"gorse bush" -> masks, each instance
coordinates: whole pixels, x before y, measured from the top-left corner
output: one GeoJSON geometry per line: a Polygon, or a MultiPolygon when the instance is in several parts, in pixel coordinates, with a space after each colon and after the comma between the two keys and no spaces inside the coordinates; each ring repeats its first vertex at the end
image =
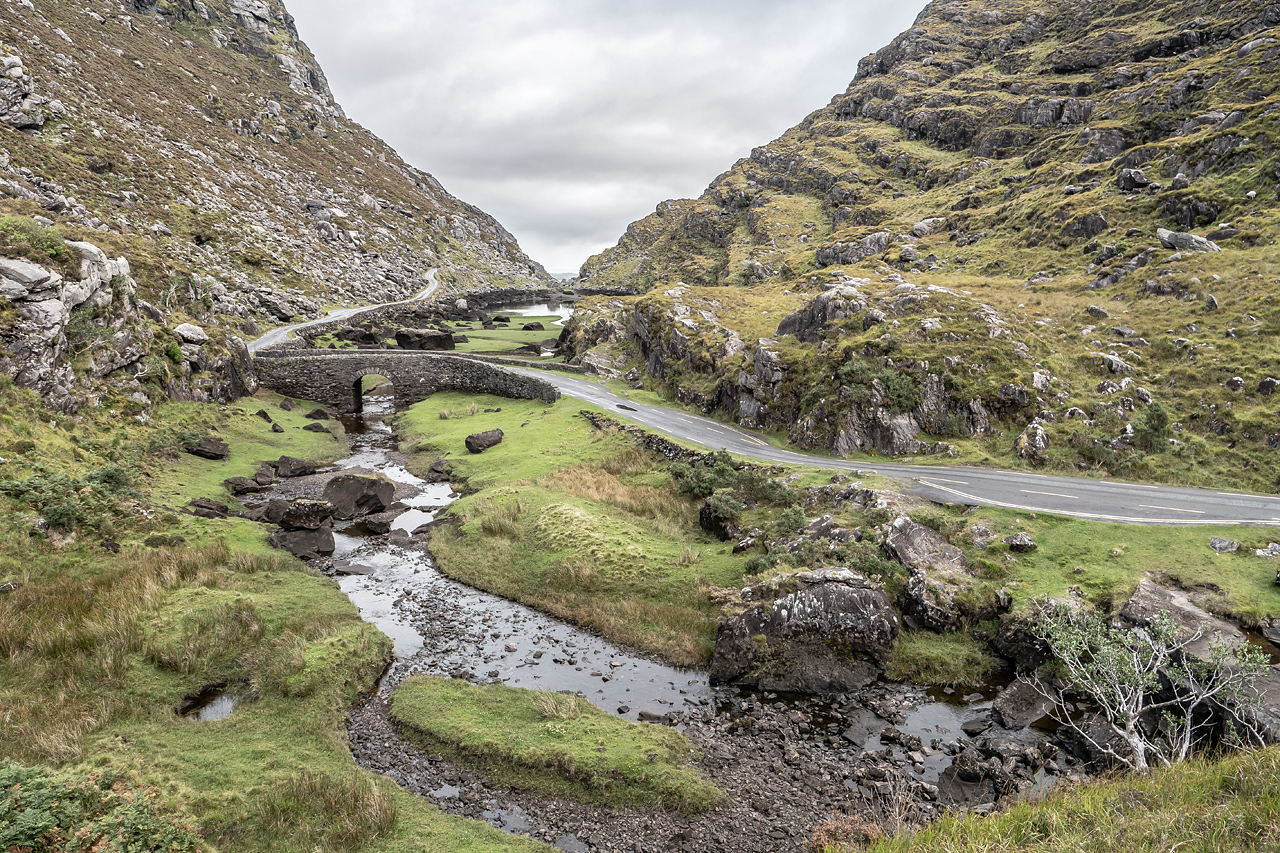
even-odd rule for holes
{"type": "Polygon", "coordinates": [[[914,410],[920,406],[922,399],[922,389],[919,381],[912,373],[885,367],[875,367],[864,359],[854,356],[836,371],[836,378],[839,384],[848,389],[846,393],[849,401],[860,406],[870,404],[874,395],[873,383],[878,382],[883,396],[883,405],[894,414],[903,414],[914,410]]]}
{"type": "Polygon", "coordinates": [[[27,477],[0,481],[0,493],[39,512],[52,528],[71,531],[78,523],[96,529],[102,528],[110,519],[125,514],[119,503],[126,498],[137,498],[137,493],[133,490],[134,472],[124,466],[113,463],[92,471],[82,478],[76,478],[38,462],[32,465],[34,473],[27,477]]]}
{"type": "Polygon", "coordinates": [[[144,853],[148,851],[178,852],[206,850],[193,821],[170,807],[155,789],[139,786],[119,773],[68,774],[10,763],[0,766],[0,850],[36,853],[55,851],[106,853],[144,853]]]}

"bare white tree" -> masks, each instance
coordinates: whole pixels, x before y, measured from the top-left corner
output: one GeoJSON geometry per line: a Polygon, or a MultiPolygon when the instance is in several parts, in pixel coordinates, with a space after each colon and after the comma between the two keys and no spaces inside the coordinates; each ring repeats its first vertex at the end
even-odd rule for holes
{"type": "Polygon", "coordinates": [[[1126,628],[1109,625],[1095,614],[1077,611],[1063,603],[1039,602],[1033,630],[1048,645],[1055,659],[1031,682],[1040,693],[1055,702],[1054,718],[1074,731],[1101,752],[1140,773],[1149,769],[1149,754],[1165,766],[1185,759],[1213,725],[1208,710],[1220,710],[1235,739],[1262,744],[1261,735],[1239,710],[1259,701],[1250,687],[1270,664],[1265,655],[1246,644],[1236,649],[1221,641],[1211,642],[1208,659],[1193,658],[1186,650],[1203,636],[1204,625],[1188,636],[1167,616],[1160,614],[1143,627],[1126,628]],[[1085,694],[1098,706],[1112,734],[1120,737],[1126,748],[1116,749],[1110,736],[1101,744],[1081,723],[1064,712],[1067,693],[1085,694]],[[1155,733],[1144,728],[1141,720],[1157,711],[1165,724],[1155,733]]]}

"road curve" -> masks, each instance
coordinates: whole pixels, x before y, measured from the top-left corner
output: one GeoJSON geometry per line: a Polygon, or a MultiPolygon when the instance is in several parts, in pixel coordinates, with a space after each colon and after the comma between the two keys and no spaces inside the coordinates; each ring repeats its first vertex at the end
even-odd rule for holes
{"type": "Polygon", "coordinates": [[[270,331],[247,345],[251,353],[288,339],[297,330],[333,321],[346,319],[378,308],[409,303],[425,299],[432,295],[439,286],[436,269],[431,269],[426,274],[429,284],[423,291],[406,300],[354,308],[336,309],[320,319],[284,326],[270,331]]]}
{"type": "Polygon", "coordinates": [[[508,368],[549,381],[565,395],[587,402],[646,427],[701,446],[767,462],[810,465],[846,471],[870,471],[912,483],[909,493],[935,501],[1056,514],[1104,522],[1173,526],[1234,525],[1280,526],[1280,497],[1202,489],[1150,485],[958,466],[887,463],[864,458],[842,459],[810,455],[774,447],[749,431],[698,416],[621,397],[600,384],[584,378],[535,369],[508,368]]]}

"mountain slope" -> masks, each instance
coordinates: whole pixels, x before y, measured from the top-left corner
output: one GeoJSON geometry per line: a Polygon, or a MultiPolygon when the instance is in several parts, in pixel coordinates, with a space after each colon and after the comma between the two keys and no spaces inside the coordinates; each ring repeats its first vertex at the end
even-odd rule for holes
{"type": "MultiPolygon", "coordinates": [[[[74,282],[79,274],[75,252],[58,254],[61,239],[87,241],[111,256],[125,258],[139,298],[154,308],[155,334],[187,320],[246,336],[295,317],[318,317],[330,305],[371,303],[407,297],[427,287],[426,272],[436,268],[446,290],[544,286],[552,280],[493,217],[453,197],[431,176],[404,163],[383,141],[345,117],[283,4],[258,0],[171,0],[129,3],[14,0],[0,11],[0,54],[4,54],[0,94],[0,182],[0,216],[0,237],[9,234],[3,254],[44,264],[74,282]],[[56,227],[56,232],[33,231],[32,218],[56,227]]],[[[33,373],[22,352],[54,346],[66,334],[65,323],[7,308],[0,315],[0,342],[14,359],[6,372],[22,380],[33,373]]],[[[69,316],[83,303],[63,298],[64,321],[113,328],[122,315],[138,318],[134,306],[114,297],[116,316],[102,325],[112,300],[102,296],[93,316],[69,316]]],[[[87,383],[68,375],[63,352],[33,385],[50,400],[50,372],[62,374],[56,385],[87,383]]],[[[130,323],[135,339],[120,351],[137,350],[147,331],[140,320],[130,323]]],[[[57,394],[58,408],[75,407],[66,394],[57,394]]]]}
{"type": "Polygon", "coordinates": [[[785,430],[796,443],[848,453],[861,449],[891,454],[952,450],[935,439],[961,440],[959,452],[1005,459],[1019,455],[1063,466],[1155,475],[1133,445],[1165,451],[1165,429],[1154,444],[1131,432],[1145,424],[1147,399],[1169,408],[1182,462],[1157,466],[1190,479],[1246,469],[1254,487],[1274,486],[1269,459],[1280,438],[1267,416],[1268,377],[1277,373],[1274,242],[1280,161],[1276,151],[1278,6],[1257,3],[971,2],[937,0],[893,43],[862,61],[848,90],[721,176],[696,200],[667,202],[581,268],[581,284],[629,286],[638,297],[586,306],[572,337],[578,359],[610,369],[645,360],[650,373],[674,395],[747,424],[785,430]]]}

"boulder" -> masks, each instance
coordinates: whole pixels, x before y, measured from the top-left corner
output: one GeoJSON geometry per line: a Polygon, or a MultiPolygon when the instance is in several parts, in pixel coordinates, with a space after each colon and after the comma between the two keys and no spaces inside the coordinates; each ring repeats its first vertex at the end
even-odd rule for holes
{"type": "Polygon", "coordinates": [[[186,448],[187,452],[198,457],[211,460],[225,460],[229,457],[230,449],[226,442],[213,436],[207,436],[194,446],[186,448]]]}
{"type": "Polygon", "coordinates": [[[345,474],[332,478],[326,485],[323,492],[323,499],[333,505],[335,518],[346,520],[383,511],[394,502],[395,486],[389,481],[375,477],[345,474]]]}
{"type": "Polygon", "coordinates": [[[1116,181],[1117,186],[1124,191],[1129,192],[1150,186],[1152,182],[1142,169],[1137,169],[1127,168],[1122,170],[1116,181]]]}
{"type": "Polygon", "coordinates": [[[203,329],[193,324],[187,323],[183,323],[174,328],[173,332],[185,342],[191,344],[202,345],[208,341],[209,337],[203,329]]]}
{"type": "Polygon", "coordinates": [[[268,541],[271,546],[288,552],[304,560],[313,560],[332,555],[335,550],[335,542],[330,521],[326,520],[323,525],[315,529],[287,529],[282,527],[273,532],[268,541]]]}
{"type": "Polygon", "coordinates": [[[468,451],[474,453],[481,453],[499,444],[504,438],[503,430],[495,428],[482,432],[468,435],[465,440],[465,445],[468,451]]]}
{"type": "Polygon", "coordinates": [[[395,332],[395,338],[398,348],[421,351],[450,351],[456,349],[456,340],[452,333],[420,329],[403,329],[395,332]]]}
{"type": "Polygon", "coordinates": [[[227,518],[230,511],[228,506],[219,502],[204,498],[198,498],[191,501],[189,506],[193,514],[199,517],[215,519],[227,518]]]}
{"type": "Polygon", "coordinates": [[[328,433],[330,432],[329,428],[318,422],[313,422],[302,427],[302,431],[307,431],[315,433],[328,433]]]}
{"type": "Polygon", "coordinates": [[[1156,234],[1159,241],[1167,248],[1174,249],[1181,252],[1221,252],[1221,248],[1211,240],[1193,234],[1182,232],[1175,232],[1162,228],[1158,228],[1156,234]]]}
{"type": "Polygon", "coordinates": [[[1192,602],[1190,595],[1182,590],[1172,590],[1159,586],[1145,577],[1120,612],[1121,618],[1135,625],[1144,626],[1157,615],[1166,615],[1178,626],[1181,637],[1185,639],[1199,631],[1202,635],[1186,649],[1186,653],[1199,660],[1209,660],[1211,643],[1224,642],[1233,647],[1246,642],[1245,636],[1239,628],[1210,614],[1192,602]]]}
{"type": "Polygon", "coordinates": [[[284,518],[290,507],[290,503],[282,499],[271,499],[265,504],[254,507],[245,511],[243,517],[251,521],[274,524],[279,524],[284,518]]]}
{"type": "Polygon", "coordinates": [[[264,487],[255,480],[245,477],[232,477],[223,481],[223,485],[234,495],[238,496],[260,492],[264,487]]]}
{"type": "Polygon", "coordinates": [[[1034,723],[1050,712],[1054,706],[1054,702],[1043,695],[1026,679],[1018,678],[998,695],[993,704],[992,711],[993,717],[998,724],[1008,729],[1022,729],[1034,723]]]}
{"type": "Polygon", "coordinates": [[[1264,396],[1269,396],[1273,395],[1278,387],[1280,387],[1280,381],[1273,377],[1266,377],[1260,381],[1257,390],[1258,393],[1264,396]]]}
{"type": "Polygon", "coordinates": [[[274,467],[267,463],[262,463],[253,478],[256,483],[261,486],[269,486],[273,484],[276,476],[274,467]]]}
{"type": "Polygon", "coordinates": [[[329,420],[331,416],[322,408],[315,408],[309,412],[304,416],[305,418],[318,421],[323,420],[329,420]]]}
{"type": "Polygon", "coordinates": [[[540,322],[532,322],[522,325],[521,331],[545,331],[544,325],[540,322]]]}
{"type": "Polygon", "coordinates": [[[450,467],[447,460],[442,458],[434,461],[427,472],[423,475],[422,479],[427,483],[432,484],[447,482],[450,480],[450,467]]]}
{"type": "Polygon", "coordinates": [[[1210,538],[1209,543],[1211,549],[1220,554],[1236,552],[1240,546],[1240,542],[1230,539],[1215,536],[1210,538]]]}
{"type": "Polygon", "coordinates": [[[311,475],[315,473],[315,468],[310,463],[294,457],[282,456],[277,462],[275,466],[278,476],[283,478],[287,478],[311,475]]]}
{"type": "Polygon", "coordinates": [[[316,530],[330,523],[334,513],[334,506],[326,501],[321,500],[299,499],[290,502],[281,517],[279,523],[282,528],[289,530],[316,530]]]}
{"type": "Polygon", "coordinates": [[[1050,444],[1049,436],[1040,423],[1032,421],[1015,441],[1015,448],[1020,458],[1039,459],[1044,457],[1050,444]]]}
{"type": "Polygon", "coordinates": [[[396,520],[409,509],[405,504],[394,503],[383,512],[374,513],[365,517],[363,522],[370,533],[377,535],[383,535],[390,532],[396,520]]]}
{"type": "Polygon", "coordinates": [[[1010,551],[1017,553],[1028,553],[1037,549],[1037,544],[1031,535],[1025,532],[1019,532],[1002,540],[1005,544],[1009,546],[1010,551]]]}
{"type": "Polygon", "coordinates": [[[975,580],[968,572],[963,554],[959,548],[948,543],[942,535],[901,515],[889,526],[884,543],[885,550],[911,571],[903,595],[903,613],[909,624],[935,631],[954,631],[960,627],[961,615],[954,603],[955,595],[974,586],[975,580]]]}
{"type": "Polygon", "coordinates": [[[731,682],[766,689],[812,692],[846,691],[867,685],[878,677],[900,628],[897,616],[885,592],[872,586],[862,574],[839,568],[818,576],[823,582],[803,585],[799,591],[770,602],[762,603],[724,621],[718,629],[710,676],[713,683],[731,682]]]}

